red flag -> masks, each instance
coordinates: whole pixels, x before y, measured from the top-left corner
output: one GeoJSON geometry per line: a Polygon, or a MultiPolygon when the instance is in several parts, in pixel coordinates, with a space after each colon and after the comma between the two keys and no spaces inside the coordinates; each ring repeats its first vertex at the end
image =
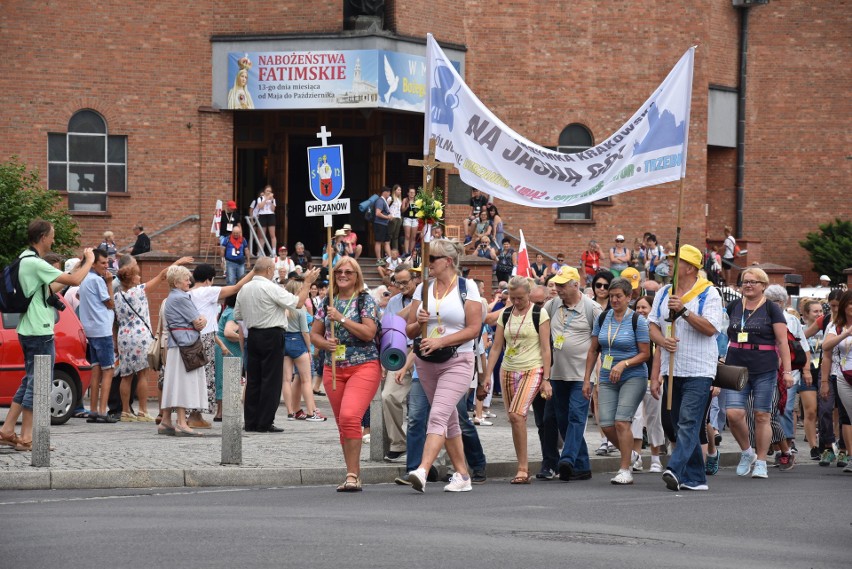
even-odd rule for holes
{"type": "Polygon", "coordinates": [[[520,245],[517,260],[517,264],[516,275],[534,278],[533,270],[532,271],[524,235],[522,230],[519,230],[520,236],[520,245]]]}

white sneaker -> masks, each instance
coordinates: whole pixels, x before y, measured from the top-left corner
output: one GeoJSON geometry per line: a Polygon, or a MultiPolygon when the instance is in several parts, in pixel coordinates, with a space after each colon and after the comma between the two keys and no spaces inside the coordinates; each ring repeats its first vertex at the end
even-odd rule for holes
{"type": "Polygon", "coordinates": [[[475,425],[480,426],[493,426],[493,422],[490,421],[483,417],[484,418],[474,418],[473,421],[475,425]]]}
{"type": "Polygon", "coordinates": [[[444,486],[444,492],[467,492],[472,490],[471,478],[469,476],[466,480],[460,473],[454,473],[451,478],[448,484],[444,486]]]}
{"type": "Polygon", "coordinates": [[[641,455],[632,450],[631,460],[632,458],[632,472],[641,472],[644,470],[641,455]]]}
{"type": "Polygon", "coordinates": [[[629,469],[624,469],[618,471],[617,475],[611,479],[611,483],[617,485],[626,485],[633,484],[633,478],[632,474],[629,469]]]}
{"type": "Polygon", "coordinates": [[[370,444],[370,434],[366,434],[362,436],[362,440],[363,444],[370,444]]]}
{"type": "Polygon", "coordinates": [[[679,485],[680,490],[699,491],[705,491],[709,490],[709,486],[706,484],[701,484],[683,483],[679,485]]]}
{"type": "Polygon", "coordinates": [[[407,478],[411,484],[413,489],[421,493],[425,493],[426,477],[426,472],[423,468],[419,468],[409,472],[407,478]]]}
{"type": "Polygon", "coordinates": [[[496,414],[491,412],[492,411],[485,411],[483,415],[484,418],[496,418],[497,416],[496,414]]]}
{"type": "Polygon", "coordinates": [[[849,461],[847,465],[843,470],[844,473],[852,473],[852,461],[849,461]]]}
{"type": "Polygon", "coordinates": [[[652,461],[651,463],[650,470],[648,470],[652,473],[661,473],[663,472],[663,468],[661,463],[652,461]]]}

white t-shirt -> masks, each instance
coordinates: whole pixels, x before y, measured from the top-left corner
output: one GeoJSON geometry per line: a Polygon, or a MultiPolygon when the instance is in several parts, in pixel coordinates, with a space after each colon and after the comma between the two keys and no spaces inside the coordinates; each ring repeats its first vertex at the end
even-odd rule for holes
{"type": "Polygon", "coordinates": [[[729,235],[724,242],[725,252],[724,250],[723,258],[728,259],[734,259],[734,252],[736,245],[736,241],[734,237],[729,235]]]}
{"type": "Polygon", "coordinates": [[[219,300],[220,287],[205,286],[190,289],[190,293],[193,303],[201,315],[207,319],[207,324],[201,332],[201,334],[206,334],[216,332],[218,328],[219,300]]]}
{"type": "MultiPolygon", "coordinates": [[[[798,338],[801,345],[806,354],[810,352],[810,345],[808,340],[805,336],[802,324],[795,316],[784,310],[784,314],[789,332],[795,337],[798,338]]],[[[801,381],[801,370],[792,370],[792,374],[794,379],[794,384],[799,384],[801,381]]]]}
{"type": "MultiPolygon", "coordinates": [[[[437,302],[434,296],[434,280],[429,288],[428,305],[430,316],[427,326],[427,337],[437,334],[438,322],[438,313],[440,313],[441,326],[445,329],[443,335],[447,335],[461,331],[465,328],[465,314],[458,288],[457,282],[450,291],[437,302]]],[[[481,302],[477,284],[472,279],[466,279],[467,289],[466,294],[467,301],[481,302]]],[[[471,339],[458,347],[458,352],[473,352],[474,343],[471,339]]],[[[412,299],[422,302],[422,283],[417,286],[412,299]]],[[[482,327],[480,321],[477,327],[482,327]]]]}
{"type": "MultiPolygon", "coordinates": [[[[832,361],[830,373],[839,379],[837,381],[845,381],[842,377],[842,372],[852,370],[852,337],[847,337],[836,345],[832,351],[832,361]]],[[[826,339],[831,336],[838,336],[837,328],[832,321],[826,331],[825,336],[826,339]]]]}

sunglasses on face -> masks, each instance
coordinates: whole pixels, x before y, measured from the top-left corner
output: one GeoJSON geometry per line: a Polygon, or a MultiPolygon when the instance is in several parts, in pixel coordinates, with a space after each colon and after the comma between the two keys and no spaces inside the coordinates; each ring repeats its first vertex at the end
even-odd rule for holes
{"type": "Polygon", "coordinates": [[[603,282],[598,282],[594,284],[595,288],[605,289],[608,287],[607,283],[603,282]]]}
{"type": "Polygon", "coordinates": [[[352,270],[335,270],[334,273],[335,275],[340,276],[342,275],[347,277],[352,275],[356,272],[352,270]]]}
{"type": "Polygon", "coordinates": [[[444,259],[448,257],[444,256],[441,256],[429,255],[429,262],[432,263],[440,259],[444,259]]]}

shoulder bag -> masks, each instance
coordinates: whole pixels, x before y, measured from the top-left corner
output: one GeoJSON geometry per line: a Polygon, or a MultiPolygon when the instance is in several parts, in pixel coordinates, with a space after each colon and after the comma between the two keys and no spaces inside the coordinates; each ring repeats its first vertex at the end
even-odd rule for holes
{"type": "MultiPolygon", "coordinates": [[[[178,344],[172,332],[171,328],[169,332],[178,349],[186,371],[190,372],[202,367],[208,363],[200,337],[192,344],[187,346],[182,346],[178,344]]],[[[193,329],[185,329],[177,328],[175,330],[195,330],[193,329]]]]}
{"type": "Polygon", "coordinates": [[[746,367],[722,364],[723,363],[717,363],[717,371],[712,384],[715,387],[737,391],[741,391],[745,386],[748,381],[748,370],[746,367]]]}
{"type": "MultiPolygon", "coordinates": [[[[163,341],[163,321],[164,315],[161,309],[159,317],[157,334],[154,337],[153,341],[149,344],[147,354],[147,360],[149,368],[155,371],[161,371],[165,365],[166,351],[163,341]]],[[[162,304],[165,305],[165,299],[162,304]]]]}

